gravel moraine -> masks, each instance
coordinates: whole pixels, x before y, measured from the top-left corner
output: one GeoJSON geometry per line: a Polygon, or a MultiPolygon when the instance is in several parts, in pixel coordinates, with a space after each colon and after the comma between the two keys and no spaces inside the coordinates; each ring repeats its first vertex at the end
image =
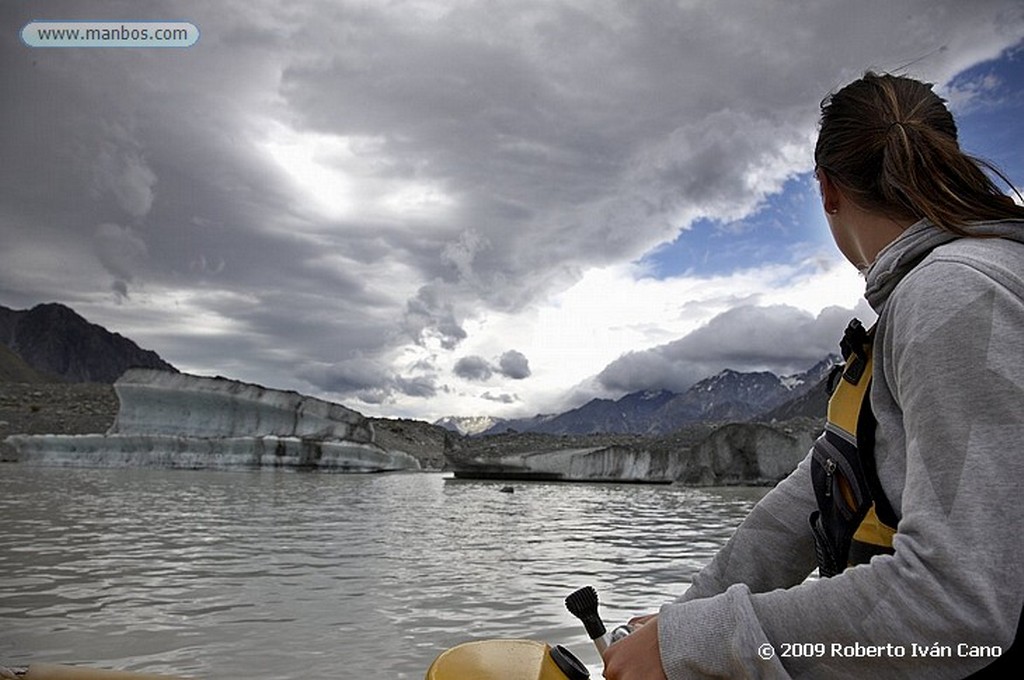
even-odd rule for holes
{"type": "Polygon", "coordinates": [[[1,441],[10,434],[75,434],[104,433],[113,424],[118,408],[118,401],[112,385],[107,384],[85,383],[47,383],[37,384],[15,383],[1,383],[0,388],[0,460],[9,459],[14,451],[1,441]]]}

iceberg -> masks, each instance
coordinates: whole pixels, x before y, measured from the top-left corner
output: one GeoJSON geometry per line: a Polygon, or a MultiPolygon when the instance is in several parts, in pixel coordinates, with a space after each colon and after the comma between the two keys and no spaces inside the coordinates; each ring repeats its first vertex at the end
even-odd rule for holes
{"type": "Polygon", "coordinates": [[[278,467],[355,472],[373,472],[421,469],[418,460],[406,452],[386,449],[376,443],[372,422],[361,414],[344,406],[290,391],[277,390],[220,377],[213,378],[153,369],[129,369],[113,385],[120,404],[115,422],[105,434],[67,435],[13,435],[4,440],[16,450],[18,462],[51,465],[104,467],[134,466],[205,469],[278,467]]]}
{"type": "Polygon", "coordinates": [[[478,451],[450,452],[446,454],[447,463],[456,478],[517,480],[533,480],[670,484],[683,473],[684,460],[668,451],[652,451],[641,446],[607,445],[559,448],[542,446],[533,450],[495,455],[478,451]]]}

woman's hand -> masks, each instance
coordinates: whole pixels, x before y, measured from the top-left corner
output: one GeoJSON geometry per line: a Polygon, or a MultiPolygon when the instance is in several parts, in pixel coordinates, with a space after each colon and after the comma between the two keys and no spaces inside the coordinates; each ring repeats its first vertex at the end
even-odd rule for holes
{"type": "Polygon", "coordinates": [[[632,619],[629,623],[632,626],[639,626],[633,633],[607,648],[603,656],[605,665],[603,676],[608,680],[667,680],[661,664],[656,614],[632,619]]]}
{"type": "Polygon", "coordinates": [[[655,613],[635,617],[629,620],[627,624],[631,629],[635,630],[657,618],[658,615],[655,613]]]}

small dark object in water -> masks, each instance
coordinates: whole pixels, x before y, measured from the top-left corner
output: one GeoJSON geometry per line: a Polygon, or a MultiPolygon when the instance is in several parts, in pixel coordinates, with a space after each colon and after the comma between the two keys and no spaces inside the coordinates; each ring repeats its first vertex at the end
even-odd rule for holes
{"type": "Polygon", "coordinates": [[[503,493],[514,493],[515,489],[511,486],[504,486],[499,490],[503,493]]]}

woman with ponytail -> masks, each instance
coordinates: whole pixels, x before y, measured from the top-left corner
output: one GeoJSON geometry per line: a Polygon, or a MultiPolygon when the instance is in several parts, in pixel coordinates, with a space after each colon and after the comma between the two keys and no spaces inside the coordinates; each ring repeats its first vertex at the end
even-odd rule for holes
{"type": "Polygon", "coordinates": [[[680,598],[663,606],[658,615],[637,619],[638,631],[606,650],[606,679],[731,677],[800,678],[944,678],[993,677],[1014,665],[1024,594],[1024,417],[1024,207],[1002,192],[993,177],[1010,184],[995,168],[962,152],[953,115],[929,85],[907,77],[869,73],[823,100],[815,159],[825,215],[840,251],[866,276],[866,298],[878,315],[871,352],[874,370],[868,398],[874,417],[872,453],[879,491],[895,516],[890,550],[827,578],[805,580],[817,564],[814,538],[806,520],[819,507],[811,481],[811,456],[761,500],[725,546],[680,598]]]}

